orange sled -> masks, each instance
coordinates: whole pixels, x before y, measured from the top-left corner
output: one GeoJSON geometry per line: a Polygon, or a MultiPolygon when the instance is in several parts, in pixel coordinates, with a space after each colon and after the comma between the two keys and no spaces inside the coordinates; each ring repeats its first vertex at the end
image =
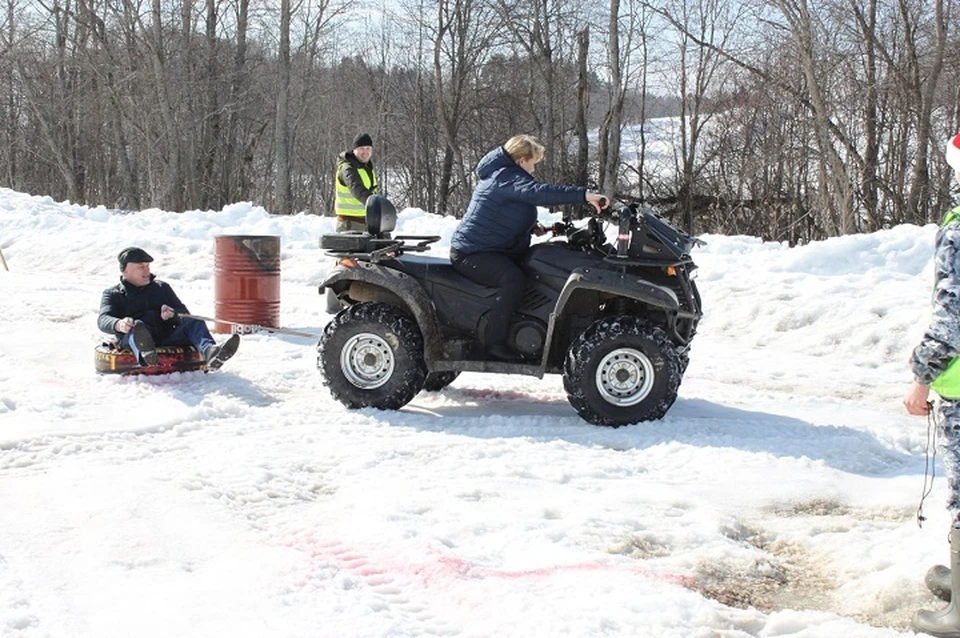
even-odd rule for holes
{"type": "Polygon", "coordinates": [[[161,346],[156,349],[159,360],[157,365],[151,366],[140,366],[135,356],[131,350],[118,348],[116,342],[99,344],[95,349],[95,368],[97,373],[104,374],[147,375],[167,374],[175,372],[182,372],[207,369],[202,356],[193,346],[161,346]]]}

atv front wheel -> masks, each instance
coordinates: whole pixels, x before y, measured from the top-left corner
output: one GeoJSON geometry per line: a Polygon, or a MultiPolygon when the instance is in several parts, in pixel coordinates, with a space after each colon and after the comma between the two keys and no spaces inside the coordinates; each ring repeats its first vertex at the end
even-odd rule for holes
{"type": "Polygon", "coordinates": [[[422,389],[427,372],[423,357],[423,340],[420,330],[414,321],[391,306],[381,303],[360,303],[345,308],[328,323],[318,345],[318,366],[321,370],[324,384],[328,386],[333,397],[351,409],[370,407],[382,409],[398,409],[406,404],[422,389]]]}
{"type": "Polygon", "coordinates": [[[573,341],[569,349],[564,363],[563,382],[570,403],[582,418],[596,425],[615,426],[662,418],[675,400],[681,377],[679,356],[676,347],[663,330],[634,317],[623,316],[598,320],[573,341]]]}

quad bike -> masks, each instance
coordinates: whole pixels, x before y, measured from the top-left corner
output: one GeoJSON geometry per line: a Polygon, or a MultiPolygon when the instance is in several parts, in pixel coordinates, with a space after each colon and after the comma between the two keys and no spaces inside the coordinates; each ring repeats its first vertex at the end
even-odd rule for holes
{"type": "Polygon", "coordinates": [[[491,359],[478,340],[497,290],[474,283],[453,270],[448,258],[422,255],[439,236],[391,236],[397,212],[387,198],[371,196],[366,205],[367,233],[338,233],[322,235],[319,245],[339,261],[319,287],[321,294],[332,290],[342,307],[326,327],[318,345],[318,365],[333,396],[349,408],[399,409],[422,390],[441,390],[463,371],[530,375],[561,374],[569,402],[581,417],[592,424],[614,426],[662,418],[673,403],[689,358],[689,347],[702,314],[700,297],[692,277],[696,267],[688,253],[700,241],[683,233],[653,212],[633,203],[604,210],[605,221],[617,224],[617,238],[609,243],[598,216],[591,216],[579,227],[567,219],[553,226],[554,239],[531,246],[520,265],[527,277],[526,293],[511,322],[507,344],[524,358],[519,363],[491,359]]]}

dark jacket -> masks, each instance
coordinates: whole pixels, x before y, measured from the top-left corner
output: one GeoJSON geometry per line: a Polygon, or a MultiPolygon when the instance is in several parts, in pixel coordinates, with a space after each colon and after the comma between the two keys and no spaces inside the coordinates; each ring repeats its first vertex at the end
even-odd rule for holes
{"type": "Polygon", "coordinates": [[[115,330],[116,322],[127,317],[143,321],[148,328],[155,341],[161,341],[171,333],[179,325],[176,320],[165,321],[161,319],[160,310],[162,305],[168,305],[179,313],[190,313],[169,285],[151,275],[151,282],[145,286],[139,287],[133,285],[122,278],[119,284],[105,290],[102,295],[98,320],[98,328],[105,333],[111,333],[121,339],[122,335],[115,330]]]}
{"type": "Polygon", "coordinates": [[[375,192],[378,185],[372,159],[365,163],[361,162],[351,151],[345,151],[338,156],[337,178],[350,190],[352,195],[362,203],[365,203],[367,198],[375,192]],[[367,171],[372,181],[370,188],[365,185],[358,172],[361,168],[367,171]]]}
{"type": "Polygon", "coordinates": [[[531,231],[537,220],[537,206],[545,206],[582,203],[586,201],[586,189],[581,187],[555,185],[539,182],[516,163],[501,146],[482,157],[475,170],[480,180],[474,191],[466,213],[452,236],[451,248],[463,254],[483,252],[499,252],[518,257],[529,248],[531,231]]]}

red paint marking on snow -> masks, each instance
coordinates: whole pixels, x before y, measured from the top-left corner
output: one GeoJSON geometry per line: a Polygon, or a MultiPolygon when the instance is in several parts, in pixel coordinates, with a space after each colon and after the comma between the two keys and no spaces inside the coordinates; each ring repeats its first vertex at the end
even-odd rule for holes
{"type": "Polygon", "coordinates": [[[549,566],[520,570],[501,570],[478,567],[461,559],[452,557],[440,557],[438,561],[454,568],[459,574],[481,578],[497,578],[515,580],[530,578],[544,578],[558,574],[572,572],[628,571],[657,579],[668,580],[685,587],[693,587],[696,583],[695,578],[667,572],[660,572],[637,566],[623,565],[600,561],[549,566]]]}
{"type": "Polygon", "coordinates": [[[373,575],[382,576],[390,573],[411,575],[425,586],[447,587],[451,581],[462,580],[502,579],[507,580],[544,579],[561,574],[583,572],[631,572],[651,579],[667,581],[689,589],[696,589],[699,585],[694,577],[627,564],[599,561],[545,566],[518,570],[505,570],[482,567],[460,557],[449,555],[439,555],[432,561],[417,563],[401,563],[398,559],[401,554],[383,554],[382,548],[376,548],[370,553],[340,542],[319,539],[309,533],[284,543],[287,547],[304,553],[310,561],[320,560],[328,566],[366,578],[373,575]]]}

